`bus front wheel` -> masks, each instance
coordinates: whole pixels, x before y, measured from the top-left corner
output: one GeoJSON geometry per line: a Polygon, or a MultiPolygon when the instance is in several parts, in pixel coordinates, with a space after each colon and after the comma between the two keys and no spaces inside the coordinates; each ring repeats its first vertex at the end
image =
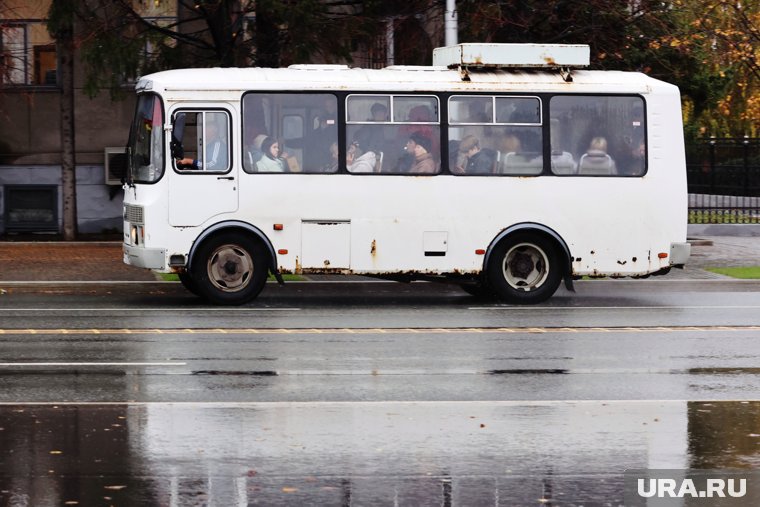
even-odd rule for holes
{"type": "Polygon", "coordinates": [[[186,271],[181,271],[183,272],[178,273],[178,277],[183,286],[190,292],[196,295],[199,295],[197,286],[194,280],[190,274],[186,271]]]}
{"type": "Polygon", "coordinates": [[[224,233],[212,238],[201,245],[192,263],[192,278],[199,295],[213,304],[232,305],[243,304],[255,298],[262,290],[266,282],[269,267],[264,248],[251,238],[233,233],[224,233]]]}
{"type": "Polygon", "coordinates": [[[519,232],[509,236],[497,244],[492,251],[487,269],[487,276],[490,286],[502,301],[518,304],[536,304],[545,301],[555,293],[562,279],[562,270],[560,256],[554,243],[544,236],[528,232],[519,232]]]}

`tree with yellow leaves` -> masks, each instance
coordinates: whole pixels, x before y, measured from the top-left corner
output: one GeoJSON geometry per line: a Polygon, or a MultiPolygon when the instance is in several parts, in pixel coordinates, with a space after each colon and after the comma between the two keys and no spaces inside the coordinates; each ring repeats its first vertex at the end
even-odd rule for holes
{"type": "Polygon", "coordinates": [[[722,136],[760,135],[760,0],[675,0],[671,6],[675,21],[675,31],[651,43],[652,49],[659,49],[666,46],[677,51],[686,57],[695,59],[702,65],[699,74],[691,77],[695,79],[709,82],[711,86],[710,94],[700,103],[700,97],[688,97],[694,102],[693,117],[687,118],[687,122],[698,128],[700,134],[722,136]]]}

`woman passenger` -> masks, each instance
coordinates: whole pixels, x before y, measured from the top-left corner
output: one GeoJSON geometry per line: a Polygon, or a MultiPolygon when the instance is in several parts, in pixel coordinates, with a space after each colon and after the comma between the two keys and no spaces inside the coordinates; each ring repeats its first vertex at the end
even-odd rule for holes
{"type": "Polygon", "coordinates": [[[256,164],[256,169],[260,172],[285,172],[285,161],[280,156],[280,149],[278,141],[271,137],[267,137],[261,144],[263,155],[260,160],[256,164]]]}

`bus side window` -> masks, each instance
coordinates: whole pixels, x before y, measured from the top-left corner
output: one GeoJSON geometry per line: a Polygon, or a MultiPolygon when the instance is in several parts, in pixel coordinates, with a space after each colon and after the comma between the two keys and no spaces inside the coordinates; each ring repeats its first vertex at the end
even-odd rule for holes
{"type": "Polygon", "coordinates": [[[441,155],[440,142],[440,120],[438,98],[430,95],[402,95],[352,94],[346,98],[346,163],[348,171],[354,173],[419,174],[435,174],[439,172],[441,155]]]}
{"type": "Polygon", "coordinates": [[[330,93],[261,93],[247,92],[243,98],[243,169],[249,173],[270,173],[293,172],[314,173],[338,171],[330,152],[330,147],[333,142],[337,142],[337,97],[330,93]]]}
{"type": "Polygon", "coordinates": [[[557,95],[550,99],[550,132],[552,156],[552,173],[557,174],[568,174],[606,176],[640,176],[646,173],[646,126],[644,114],[644,100],[639,96],[605,96],[557,95]]]}

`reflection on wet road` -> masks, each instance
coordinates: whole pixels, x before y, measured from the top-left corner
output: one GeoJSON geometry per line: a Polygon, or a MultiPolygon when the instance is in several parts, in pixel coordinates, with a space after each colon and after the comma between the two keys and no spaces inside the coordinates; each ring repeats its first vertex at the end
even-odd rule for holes
{"type": "MultiPolygon", "coordinates": [[[[760,403],[754,402],[590,402],[348,403],[174,404],[4,406],[0,416],[0,501],[4,505],[352,505],[621,505],[623,473],[628,468],[745,468],[758,467],[760,403]]],[[[746,498],[750,506],[759,500],[746,498]]]]}
{"type": "Polygon", "coordinates": [[[0,505],[133,505],[137,506],[356,505],[617,505],[622,503],[625,469],[760,468],[760,320],[760,293],[736,284],[744,292],[674,290],[672,285],[649,284],[650,290],[615,293],[616,284],[585,285],[593,291],[570,298],[561,295],[548,306],[524,308],[478,302],[448,288],[412,284],[399,295],[386,284],[368,284],[357,299],[341,294],[312,299],[298,297],[302,288],[286,289],[263,299],[266,307],[211,309],[184,295],[73,293],[22,292],[0,300],[0,505]]]}

